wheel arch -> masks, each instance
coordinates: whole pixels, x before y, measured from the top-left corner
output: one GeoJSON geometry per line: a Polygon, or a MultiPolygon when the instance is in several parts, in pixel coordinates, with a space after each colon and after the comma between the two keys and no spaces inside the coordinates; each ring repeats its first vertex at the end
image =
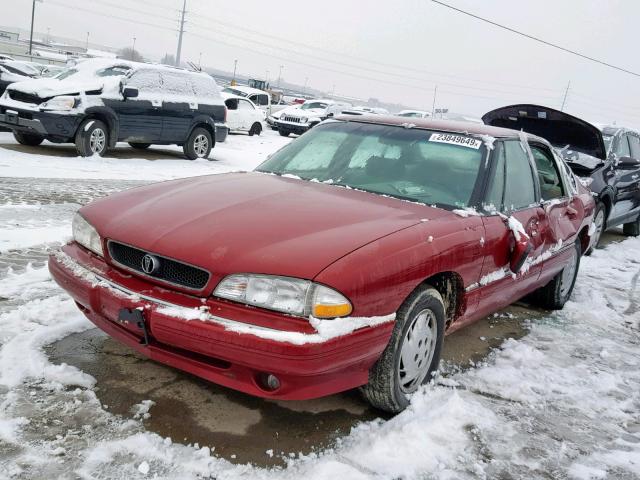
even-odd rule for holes
{"type": "Polygon", "coordinates": [[[89,119],[99,120],[106,124],[108,128],[109,143],[109,147],[115,147],[118,140],[119,124],[118,118],[116,114],[112,109],[105,107],[91,107],[86,109],[83,121],[89,119]]]}
{"type": "Polygon", "coordinates": [[[609,187],[601,192],[598,196],[598,200],[605,206],[605,225],[609,217],[613,207],[613,203],[614,193],[609,187]]]}
{"type": "Polygon", "coordinates": [[[464,283],[461,275],[453,271],[444,271],[432,275],[421,282],[411,293],[420,288],[427,286],[434,287],[441,295],[444,303],[446,316],[445,323],[445,329],[448,329],[453,323],[457,319],[463,314],[466,306],[466,301],[464,283]]]}
{"type": "Polygon", "coordinates": [[[184,142],[189,138],[195,129],[200,127],[206,129],[211,135],[213,144],[217,143],[216,142],[216,127],[213,119],[210,117],[204,115],[200,115],[195,117],[187,135],[184,142]]]}

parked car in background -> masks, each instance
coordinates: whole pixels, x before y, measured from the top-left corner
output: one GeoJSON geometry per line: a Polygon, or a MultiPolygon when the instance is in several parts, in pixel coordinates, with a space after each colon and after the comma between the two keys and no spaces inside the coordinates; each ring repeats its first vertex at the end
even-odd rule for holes
{"type": "Polygon", "coordinates": [[[262,131],[262,126],[264,119],[264,111],[258,108],[247,98],[237,96],[222,92],[222,95],[227,109],[226,124],[230,131],[241,132],[247,132],[249,136],[260,135],[262,131]]]}
{"type": "Polygon", "coordinates": [[[351,104],[328,99],[315,99],[306,101],[296,110],[290,111],[280,116],[276,123],[278,128],[278,132],[283,136],[288,136],[292,133],[300,135],[328,118],[341,114],[343,110],[351,108],[351,104]]]}
{"type": "Polygon", "coordinates": [[[356,106],[344,110],[340,113],[352,115],[362,115],[373,114],[388,115],[389,111],[383,108],[362,106],[356,106]]]}
{"type": "Polygon", "coordinates": [[[223,89],[223,92],[234,95],[247,98],[253,102],[254,104],[265,112],[265,118],[267,118],[271,115],[289,106],[285,104],[276,104],[272,103],[271,95],[266,91],[244,86],[228,86],[223,89]]]}
{"type": "Polygon", "coordinates": [[[278,130],[277,123],[279,119],[280,119],[282,115],[293,112],[297,109],[299,109],[302,104],[297,103],[291,105],[272,114],[268,116],[266,120],[270,127],[274,130],[278,130]]]}
{"type": "Polygon", "coordinates": [[[1,63],[0,64],[0,97],[9,85],[13,83],[18,82],[29,80],[33,78],[20,70],[1,63]]]}
{"type": "Polygon", "coordinates": [[[416,110],[401,110],[397,115],[397,116],[413,118],[427,118],[431,117],[431,112],[416,110]]]}
{"type": "Polygon", "coordinates": [[[11,61],[15,60],[14,58],[8,55],[4,54],[0,54],[0,61],[5,61],[9,60],[11,61]]]}
{"type": "Polygon", "coordinates": [[[603,232],[608,229],[622,225],[624,234],[632,236],[640,236],[640,135],[635,131],[621,127],[605,127],[601,129],[585,121],[565,113],[546,107],[534,105],[513,105],[494,110],[484,115],[483,120],[487,124],[524,130],[543,137],[555,145],[569,166],[593,192],[597,199],[595,219],[594,248],[597,246],[603,232]]]}
{"type": "Polygon", "coordinates": [[[222,141],[227,132],[224,122],[226,110],[215,81],[209,75],[180,69],[119,60],[94,59],[81,62],[53,78],[36,79],[10,85],[0,99],[0,127],[10,128],[19,143],[36,146],[46,139],[56,143],[75,143],[79,156],[104,155],[119,142],[128,142],[133,148],[144,149],[153,144],[176,144],[182,146],[187,159],[207,158],[216,141],[222,141]]]}
{"type": "Polygon", "coordinates": [[[358,387],[373,406],[396,413],[408,405],[410,395],[431,379],[439,363],[444,336],[529,295],[544,308],[561,308],[571,295],[583,250],[587,247],[595,204],[589,191],[571,176],[546,140],[520,132],[481,125],[416,119],[414,128],[406,128],[403,117],[373,116],[341,116],[318,126],[274,154],[254,172],[195,177],[130,189],[81,207],[73,222],[73,241],[51,256],[48,265],[54,280],[71,295],[82,312],[100,328],[142,354],[230,388],[269,399],[311,399],[358,387]],[[549,182],[539,183],[543,171],[549,182]]]}

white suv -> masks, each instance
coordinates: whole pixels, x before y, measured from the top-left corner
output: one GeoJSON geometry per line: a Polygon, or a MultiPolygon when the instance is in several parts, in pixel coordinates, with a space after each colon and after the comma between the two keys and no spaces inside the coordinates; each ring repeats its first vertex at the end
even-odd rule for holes
{"type": "Polygon", "coordinates": [[[343,110],[350,108],[351,104],[325,99],[316,99],[314,100],[308,100],[294,111],[283,113],[276,122],[280,135],[287,136],[292,133],[301,134],[328,118],[341,114],[343,110]]]}

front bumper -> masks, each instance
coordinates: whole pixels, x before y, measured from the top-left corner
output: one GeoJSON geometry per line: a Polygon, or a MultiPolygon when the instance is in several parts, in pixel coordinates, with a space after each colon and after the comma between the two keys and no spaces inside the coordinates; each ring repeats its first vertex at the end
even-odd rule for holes
{"type": "Polygon", "coordinates": [[[278,130],[284,130],[299,135],[307,131],[311,128],[311,124],[303,124],[299,123],[289,122],[278,120],[276,123],[278,130]]]}
{"type": "Polygon", "coordinates": [[[54,141],[59,141],[66,142],[73,138],[81,120],[80,116],[73,114],[66,114],[42,112],[38,110],[23,109],[0,105],[0,127],[11,130],[41,136],[54,141]]]}
{"type": "MultiPolygon", "coordinates": [[[[110,267],[107,263],[75,244],[70,244],[49,258],[49,269],[55,281],[71,295],[85,315],[97,326],[110,335],[152,359],[193,374],[218,384],[257,396],[288,400],[300,400],[321,397],[360,386],[368,382],[368,371],[381,354],[390,338],[393,322],[358,330],[348,335],[312,343],[295,343],[269,338],[269,332],[283,334],[283,330],[257,325],[251,318],[260,315],[258,310],[209,299],[204,303],[215,316],[213,321],[181,318],[170,312],[177,308],[191,310],[203,306],[203,299],[164,289],[110,267]],[[143,331],[135,325],[117,320],[123,308],[142,309],[150,341],[145,346],[143,331]],[[277,375],[281,386],[272,392],[264,387],[260,380],[266,374],[277,375]]],[[[289,333],[306,338],[317,338],[307,320],[294,319],[300,326],[289,333]]]]}

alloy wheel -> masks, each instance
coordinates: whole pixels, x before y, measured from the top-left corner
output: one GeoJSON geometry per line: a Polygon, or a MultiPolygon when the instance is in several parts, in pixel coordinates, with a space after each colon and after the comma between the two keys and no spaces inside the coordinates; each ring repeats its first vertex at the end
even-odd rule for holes
{"type": "Polygon", "coordinates": [[[565,299],[567,297],[571,290],[573,282],[577,267],[578,259],[578,253],[574,247],[572,250],[572,256],[570,262],[564,269],[562,272],[561,279],[560,292],[561,298],[565,299]]]}
{"type": "Polygon", "coordinates": [[[592,244],[594,249],[597,248],[604,229],[604,210],[600,209],[596,216],[594,220],[595,230],[593,242],[592,244]]]}
{"type": "Polygon", "coordinates": [[[201,134],[194,139],[194,150],[198,158],[203,158],[207,154],[208,150],[209,142],[208,138],[205,135],[201,134]]]}
{"type": "Polygon", "coordinates": [[[398,377],[400,389],[405,393],[410,393],[414,391],[423,383],[428,371],[434,355],[437,341],[437,322],[436,317],[432,310],[426,309],[418,313],[411,321],[411,323],[404,336],[400,354],[400,361],[398,371],[398,377]]]}
{"type": "Polygon", "coordinates": [[[100,154],[104,150],[106,143],[106,135],[104,131],[100,128],[96,128],[90,133],[89,143],[90,151],[94,154],[100,154]]]}

